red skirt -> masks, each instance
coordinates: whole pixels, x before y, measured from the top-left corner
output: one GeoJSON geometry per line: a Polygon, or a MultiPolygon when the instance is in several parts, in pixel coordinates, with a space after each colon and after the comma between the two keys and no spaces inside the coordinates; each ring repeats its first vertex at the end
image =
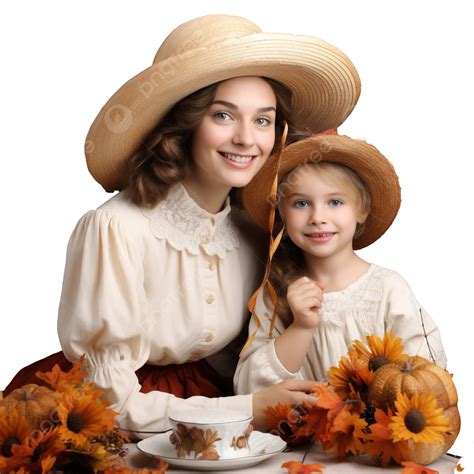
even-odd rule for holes
{"type": "MultiPolygon", "coordinates": [[[[147,393],[154,390],[173,394],[178,397],[183,398],[199,395],[212,398],[216,397],[232,395],[231,391],[212,367],[204,360],[177,365],[158,366],[147,364],[135,372],[141,387],[140,392],[147,393]]],[[[15,389],[30,383],[46,385],[34,375],[38,371],[50,371],[56,363],[63,371],[67,371],[72,367],[72,363],[68,361],[62,352],[58,352],[21,369],[4,390],[3,394],[4,398],[15,389]]]]}

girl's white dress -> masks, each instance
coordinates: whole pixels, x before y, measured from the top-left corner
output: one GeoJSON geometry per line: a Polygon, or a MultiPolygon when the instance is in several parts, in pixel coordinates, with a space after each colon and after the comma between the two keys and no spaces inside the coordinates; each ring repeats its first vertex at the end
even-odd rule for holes
{"type": "MultiPolygon", "coordinates": [[[[395,271],[371,264],[366,272],[358,279],[342,291],[324,293],[322,306],[319,313],[320,323],[315,331],[305,360],[301,369],[298,373],[289,372],[280,362],[275,352],[274,344],[275,338],[285,330],[281,321],[277,320],[272,339],[268,338],[273,305],[266,292],[259,292],[256,303],[256,309],[261,325],[252,343],[241,355],[234,379],[234,386],[236,393],[244,394],[250,393],[286,379],[324,380],[328,369],[332,366],[337,366],[341,357],[346,355],[354,340],[366,341],[366,335],[376,334],[382,337],[387,332],[391,332],[403,339],[406,354],[419,355],[434,361],[442,367],[446,367],[446,358],[438,328],[429,315],[420,306],[407,282],[395,271]]],[[[249,327],[249,335],[254,333],[256,326],[252,318],[249,327]]]]}
{"type": "Polygon", "coordinates": [[[79,221],[69,241],[59,313],[58,330],[62,348],[68,360],[75,361],[85,354],[87,361],[87,377],[97,385],[120,414],[119,420],[122,427],[130,430],[151,431],[167,430],[170,426],[167,417],[171,411],[194,407],[202,408],[217,407],[239,410],[248,415],[252,413],[251,395],[216,398],[194,397],[184,400],[163,392],[140,393],[135,371],[147,363],[158,365],[177,364],[206,358],[217,371],[232,380],[238,352],[227,347],[246,327],[248,322],[247,300],[257,285],[262,265],[249,232],[253,228],[236,209],[231,210],[228,198],[224,209],[215,215],[205,211],[190,197],[181,183],[171,188],[166,199],[152,210],[145,210],[132,203],[120,192],[96,210],[86,213],[79,221]]]}

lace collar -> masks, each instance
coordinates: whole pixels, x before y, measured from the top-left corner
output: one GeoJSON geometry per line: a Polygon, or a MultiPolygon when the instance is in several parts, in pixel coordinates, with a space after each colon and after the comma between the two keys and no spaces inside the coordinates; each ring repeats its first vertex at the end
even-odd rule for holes
{"type": "Polygon", "coordinates": [[[150,219],[150,227],[153,234],[159,239],[164,239],[174,248],[181,251],[186,250],[192,254],[197,255],[200,247],[209,255],[216,255],[223,259],[227,251],[231,251],[239,247],[239,233],[229,214],[231,209],[229,196],[227,197],[224,209],[215,215],[203,209],[190,197],[183,184],[179,183],[169,189],[167,197],[151,210],[142,210],[143,214],[150,219]]]}

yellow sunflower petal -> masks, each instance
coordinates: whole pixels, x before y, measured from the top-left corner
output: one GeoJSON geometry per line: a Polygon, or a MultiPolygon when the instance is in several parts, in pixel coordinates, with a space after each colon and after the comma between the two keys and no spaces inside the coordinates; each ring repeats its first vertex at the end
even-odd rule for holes
{"type": "Polygon", "coordinates": [[[399,393],[395,402],[396,411],[396,415],[392,417],[388,428],[392,431],[394,442],[411,439],[415,442],[433,443],[443,441],[443,435],[449,430],[449,421],[443,414],[443,410],[438,406],[436,398],[432,395],[428,393],[421,394],[415,393],[411,398],[402,393],[399,393]]]}

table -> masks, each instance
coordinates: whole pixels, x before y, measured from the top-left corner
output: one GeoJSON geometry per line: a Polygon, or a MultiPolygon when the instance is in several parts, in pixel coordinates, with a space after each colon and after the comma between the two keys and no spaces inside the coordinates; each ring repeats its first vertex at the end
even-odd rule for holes
{"type": "MultiPolygon", "coordinates": [[[[323,452],[318,444],[314,444],[305,459],[305,463],[320,463],[325,465],[324,474],[349,474],[353,473],[376,474],[400,473],[400,467],[393,466],[386,468],[381,468],[373,465],[368,458],[363,456],[353,457],[343,462],[338,462],[334,456],[328,455],[323,452]]],[[[262,474],[270,473],[283,474],[287,472],[286,468],[281,468],[282,463],[292,460],[301,461],[304,455],[305,450],[300,448],[287,452],[279,453],[257,465],[245,469],[226,471],[213,471],[217,473],[228,474],[238,473],[247,474],[257,473],[262,474]]],[[[125,445],[129,451],[126,460],[128,465],[132,467],[151,467],[153,458],[139,451],[135,444],[130,443],[125,445]]],[[[440,474],[451,474],[455,472],[456,464],[460,461],[457,457],[445,454],[428,467],[438,470],[440,474]]],[[[174,473],[188,474],[193,471],[178,469],[170,467],[167,472],[174,473]]]]}

